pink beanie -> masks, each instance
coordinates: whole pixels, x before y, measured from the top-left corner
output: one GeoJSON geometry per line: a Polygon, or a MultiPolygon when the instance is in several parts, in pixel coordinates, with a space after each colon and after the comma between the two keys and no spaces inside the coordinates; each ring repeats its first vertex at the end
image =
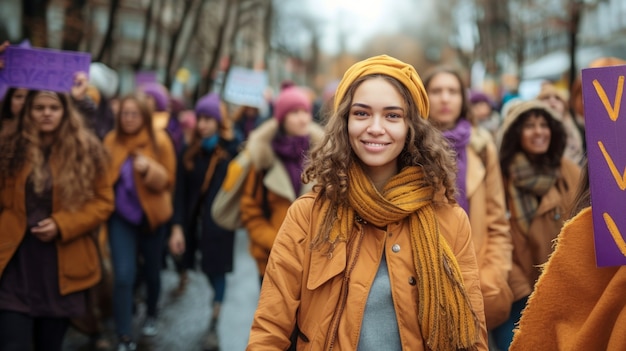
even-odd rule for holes
{"type": "Polygon", "coordinates": [[[311,113],[312,102],[303,90],[295,86],[284,88],[278,96],[275,102],[274,108],[275,112],[274,114],[279,123],[283,123],[286,116],[289,112],[300,109],[303,109],[311,113]]]}

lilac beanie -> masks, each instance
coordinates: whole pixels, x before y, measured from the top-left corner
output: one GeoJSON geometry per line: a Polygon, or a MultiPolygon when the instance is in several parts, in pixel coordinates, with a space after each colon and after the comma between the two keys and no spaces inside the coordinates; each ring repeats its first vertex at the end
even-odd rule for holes
{"type": "Polygon", "coordinates": [[[155,111],[166,111],[169,105],[169,95],[167,89],[162,85],[158,83],[145,83],[140,86],[140,90],[144,93],[150,96],[154,99],[155,103],[155,111]]]}
{"type": "Polygon", "coordinates": [[[295,86],[291,86],[281,91],[275,102],[275,118],[282,124],[287,114],[292,111],[299,109],[303,109],[311,113],[312,102],[303,90],[295,86]]]}
{"type": "Polygon", "coordinates": [[[221,104],[220,100],[219,95],[215,93],[210,94],[206,95],[197,101],[195,108],[196,117],[198,118],[202,116],[215,118],[218,122],[221,122],[223,117],[221,111],[221,104]]]}

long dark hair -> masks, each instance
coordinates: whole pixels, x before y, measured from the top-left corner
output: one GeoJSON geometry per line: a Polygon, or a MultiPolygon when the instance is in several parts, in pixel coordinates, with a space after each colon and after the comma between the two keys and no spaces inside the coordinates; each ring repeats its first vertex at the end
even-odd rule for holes
{"type": "Polygon", "coordinates": [[[539,108],[531,108],[520,115],[506,131],[503,136],[500,151],[500,162],[502,173],[505,178],[509,178],[509,167],[515,155],[520,152],[524,152],[521,145],[521,138],[524,122],[532,116],[542,116],[547,122],[551,132],[550,146],[545,154],[540,155],[533,160],[533,164],[538,170],[549,169],[557,169],[561,166],[561,161],[566,145],[566,133],[562,123],[552,117],[545,109],[539,108]]]}

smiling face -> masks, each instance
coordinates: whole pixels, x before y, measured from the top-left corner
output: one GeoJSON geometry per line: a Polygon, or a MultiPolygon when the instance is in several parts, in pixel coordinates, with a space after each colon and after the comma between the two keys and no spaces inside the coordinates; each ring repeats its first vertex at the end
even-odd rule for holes
{"type": "Polygon", "coordinates": [[[429,118],[436,127],[442,130],[448,130],[454,127],[461,114],[463,103],[463,93],[461,84],[459,80],[454,74],[447,72],[440,72],[431,78],[426,88],[430,103],[430,113],[429,118]]]}
{"type": "Polygon", "coordinates": [[[529,156],[536,156],[544,154],[547,152],[550,146],[551,138],[551,131],[548,122],[544,116],[536,114],[530,114],[523,122],[520,142],[522,150],[529,156]]]}
{"type": "Polygon", "coordinates": [[[398,172],[398,157],[404,148],[406,142],[408,131],[406,104],[400,92],[390,83],[383,78],[378,77],[366,80],[357,87],[354,93],[348,117],[348,132],[350,144],[357,157],[361,160],[365,171],[375,183],[384,183],[398,172]]]}
{"type": "Polygon", "coordinates": [[[55,96],[45,93],[47,94],[39,94],[34,97],[32,105],[31,114],[32,118],[40,133],[45,134],[50,134],[55,132],[61,123],[64,113],[64,109],[60,100],[55,96]]]}

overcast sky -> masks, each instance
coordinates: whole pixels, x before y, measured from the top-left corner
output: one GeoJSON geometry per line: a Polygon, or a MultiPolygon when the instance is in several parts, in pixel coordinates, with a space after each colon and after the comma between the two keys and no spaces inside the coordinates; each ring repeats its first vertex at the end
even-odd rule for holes
{"type": "Polygon", "coordinates": [[[378,33],[398,33],[403,26],[411,25],[416,27],[428,19],[433,10],[432,0],[417,1],[413,0],[306,0],[306,6],[301,6],[302,3],[294,1],[298,6],[295,11],[306,11],[324,22],[322,34],[322,50],[334,53],[338,51],[338,38],[341,31],[348,33],[347,39],[348,51],[358,50],[367,39],[378,33]]]}

